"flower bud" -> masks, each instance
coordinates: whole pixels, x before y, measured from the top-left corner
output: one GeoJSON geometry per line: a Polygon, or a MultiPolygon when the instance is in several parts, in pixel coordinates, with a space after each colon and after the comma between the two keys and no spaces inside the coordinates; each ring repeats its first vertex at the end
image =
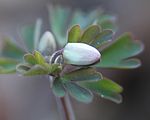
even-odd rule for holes
{"type": "Polygon", "coordinates": [[[56,49],[56,43],[54,38],[51,32],[47,31],[46,31],[41,38],[38,49],[39,49],[40,52],[45,55],[51,55],[56,49]]]}
{"type": "Polygon", "coordinates": [[[93,64],[99,61],[101,56],[100,52],[95,48],[89,45],[82,43],[69,43],[64,47],[63,56],[64,60],[67,64],[80,65],[88,65],[93,64]]]}

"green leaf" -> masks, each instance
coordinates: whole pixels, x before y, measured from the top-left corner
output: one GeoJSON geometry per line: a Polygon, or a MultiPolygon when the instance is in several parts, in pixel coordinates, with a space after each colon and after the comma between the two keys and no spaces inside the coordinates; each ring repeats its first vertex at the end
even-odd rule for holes
{"type": "Polygon", "coordinates": [[[21,31],[21,35],[27,47],[30,52],[34,50],[34,40],[33,42],[34,38],[34,34],[35,26],[33,23],[32,25],[24,26],[21,31]]]}
{"type": "Polygon", "coordinates": [[[85,86],[90,89],[98,92],[101,91],[105,90],[103,91],[107,90],[105,91],[110,91],[118,93],[121,93],[123,90],[123,88],[119,85],[111,80],[107,79],[109,78],[105,78],[103,79],[98,81],[88,82],[80,82],[81,85],[85,86]]]}
{"type": "Polygon", "coordinates": [[[112,40],[113,32],[110,30],[105,30],[101,32],[100,32],[90,44],[92,46],[98,49],[103,45],[111,41],[112,40]]]}
{"type": "Polygon", "coordinates": [[[62,68],[62,66],[58,64],[50,64],[46,63],[42,65],[47,69],[47,70],[49,74],[56,74],[60,72],[61,72],[62,68]]]}
{"type": "Polygon", "coordinates": [[[2,66],[6,68],[13,66],[14,66],[19,62],[17,60],[9,58],[4,57],[0,57],[0,66],[2,66]]]}
{"type": "Polygon", "coordinates": [[[97,21],[97,24],[101,26],[103,30],[111,29],[114,33],[115,32],[117,31],[116,18],[115,16],[111,15],[102,14],[97,21]]]}
{"type": "Polygon", "coordinates": [[[43,75],[48,74],[48,73],[43,66],[39,65],[36,65],[31,68],[31,69],[24,73],[24,76],[28,76],[39,75],[43,75]]]}
{"type": "Polygon", "coordinates": [[[125,33],[127,34],[124,34],[117,39],[114,43],[102,51],[101,52],[101,62],[95,65],[96,67],[109,68],[126,68],[124,69],[131,68],[135,68],[139,66],[140,66],[140,64],[139,60],[132,59],[130,60],[129,58],[134,56],[140,53],[143,49],[144,48],[142,43],[140,41],[134,40],[132,38],[130,34],[129,33],[125,33]]]}
{"type": "Polygon", "coordinates": [[[97,9],[90,12],[91,13],[88,12],[86,13],[79,10],[75,10],[72,14],[72,18],[70,23],[70,27],[71,26],[75,24],[80,24],[81,28],[83,29],[90,25],[92,25],[92,24],[96,18],[100,15],[101,11],[100,11],[97,9]]]}
{"type": "Polygon", "coordinates": [[[71,96],[75,98],[77,100],[81,102],[88,103],[92,102],[93,98],[93,94],[88,90],[84,88],[79,86],[79,85],[76,84],[71,82],[67,82],[65,85],[65,87],[71,96]]]}
{"type": "Polygon", "coordinates": [[[11,74],[16,72],[16,68],[14,67],[5,68],[0,66],[0,74],[11,74]]]}
{"type": "Polygon", "coordinates": [[[26,45],[26,46],[31,53],[34,49],[37,49],[41,33],[42,25],[42,21],[39,17],[39,19],[37,19],[35,24],[28,25],[23,27],[21,30],[21,35],[26,45]]]}
{"type": "Polygon", "coordinates": [[[139,59],[133,58],[131,59],[129,59],[121,61],[119,65],[118,63],[117,69],[118,68],[131,69],[140,67],[141,65],[141,61],[139,59]]]}
{"type": "Polygon", "coordinates": [[[105,91],[105,92],[100,93],[102,94],[97,93],[103,98],[109,100],[118,104],[122,103],[122,96],[120,94],[109,91],[110,92],[105,91]]]}
{"type": "Polygon", "coordinates": [[[16,43],[12,41],[8,38],[5,38],[3,42],[2,41],[2,45],[1,56],[6,57],[17,59],[21,59],[23,54],[24,54],[24,51],[19,47],[15,44],[16,43]]]}
{"type": "Polygon", "coordinates": [[[9,58],[1,57],[0,60],[0,74],[6,74],[15,73],[16,71],[16,64],[19,62],[17,60],[9,58]]]}
{"type": "Polygon", "coordinates": [[[71,43],[75,43],[79,41],[81,34],[81,30],[79,25],[75,25],[69,30],[68,35],[68,42],[71,43]]]}
{"type": "Polygon", "coordinates": [[[33,46],[35,50],[37,50],[39,45],[41,32],[42,26],[42,19],[38,18],[36,21],[35,26],[34,33],[33,37],[34,36],[33,42],[34,40],[34,46],[33,46]]]}
{"type": "Polygon", "coordinates": [[[65,94],[66,92],[63,84],[59,78],[56,78],[53,83],[52,90],[55,95],[59,97],[61,97],[65,96],[65,94]]]}
{"type": "Polygon", "coordinates": [[[32,66],[26,63],[22,64],[18,64],[16,67],[16,71],[22,74],[26,73],[31,67],[32,66]]]}
{"type": "Polygon", "coordinates": [[[97,25],[93,25],[89,27],[84,31],[84,32],[81,38],[80,42],[84,43],[88,43],[87,44],[93,40],[94,40],[94,39],[96,36],[101,30],[99,26],[97,25]]]}
{"type": "Polygon", "coordinates": [[[124,90],[123,89],[121,86],[114,82],[106,78],[102,79],[104,80],[100,80],[95,82],[80,82],[79,84],[84,87],[93,91],[94,92],[95,92],[101,96],[102,97],[106,99],[108,99],[117,103],[120,103],[122,98],[121,97],[119,94],[120,93],[124,90]]]}
{"type": "Polygon", "coordinates": [[[44,58],[41,54],[40,52],[36,51],[34,51],[33,54],[38,64],[42,65],[46,62],[44,58]]]}
{"type": "Polygon", "coordinates": [[[35,58],[33,54],[27,53],[29,54],[25,54],[24,56],[24,60],[28,63],[33,65],[37,64],[37,60],[35,58]]]}
{"type": "Polygon", "coordinates": [[[51,4],[48,8],[49,16],[50,23],[52,30],[52,31],[54,34],[56,38],[57,42],[60,46],[64,46],[67,42],[66,38],[65,37],[67,28],[67,24],[66,23],[68,19],[70,12],[71,11],[67,8],[64,8],[60,6],[51,6],[51,4]]]}
{"type": "Polygon", "coordinates": [[[79,69],[69,73],[67,73],[63,76],[62,77],[63,80],[66,81],[96,81],[102,79],[102,77],[101,73],[97,72],[94,68],[81,68],[83,69],[79,69]]]}

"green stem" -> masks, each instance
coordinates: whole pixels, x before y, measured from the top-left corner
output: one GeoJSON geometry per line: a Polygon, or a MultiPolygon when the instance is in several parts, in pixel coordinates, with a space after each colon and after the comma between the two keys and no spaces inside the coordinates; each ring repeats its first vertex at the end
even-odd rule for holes
{"type": "Polygon", "coordinates": [[[59,113],[62,120],[75,120],[75,118],[71,103],[68,95],[67,95],[64,97],[60,98],[56,97],[56,100],[58,108],[59,113]]]}

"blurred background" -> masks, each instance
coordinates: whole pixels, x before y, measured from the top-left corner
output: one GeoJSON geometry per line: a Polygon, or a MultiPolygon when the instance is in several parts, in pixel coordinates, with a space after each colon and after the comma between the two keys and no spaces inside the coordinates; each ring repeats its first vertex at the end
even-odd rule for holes
{"type": "MultiPolygon", "coordinates": [[[[15,39],[19,39],[19,28],[25,24],[34,23],[36,19],[40,17],[44,19],[45,29],[49,29],[47,25],[48,23],[48,18],[47,5],[52,3],[62,5],[68,6],[72,8],[79,8],[85,11],[96,8],[96,7],[100,6],[105,9],[108,13],[112,13],[118,16],[118,20],[119,28],[118,35],[126,31],[133,33],[136,39],[143,41],[145,45],[145,51],[138,56],[142,61],[143,65],[139,68],[134,70],[115,70],[103,71],[107,76],[116,81],[124,87],[123,95],[124,99],[122,104],[118,105],[106,100],[104,100],[98,97],[95,98],[93,103],[87,105],[76,101],[72,100],[75,113],[78,120],[150,120],[150,93],[149,95],[150,87],[150,73],[148,72],[150,67],[149,60],[150,62],[150,32],[150,13],[149,15],[150,7],[150,1],[148,0],[94,0],[40,0],[0,0],[0,36],[7,35],[11,36],[15,39]]],[[[31,77],[26,78],[15,75],[0,75],[0,120],[59,120],[59,118],[54,97],[49,88],[49,83],[47,79],[42,77],[41,78],[31,77]]]]}

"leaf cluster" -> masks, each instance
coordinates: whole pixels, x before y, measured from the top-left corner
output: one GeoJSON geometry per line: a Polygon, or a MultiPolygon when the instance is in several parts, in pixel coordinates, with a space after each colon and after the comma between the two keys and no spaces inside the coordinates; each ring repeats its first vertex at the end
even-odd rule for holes
{"type": "MultiPolygon", "coordinates": [[[[21,35],[28,50],[27,52],[21,48],[15,43],[8,38],[4,40],[3,46],[1,50],[0,57],[0,73],[2,74],[15,73],[16,71],[25,76],[46,75],[53,76],[52,90],[55,95],[61,97],[65,96],[68,92],[72,97],[81,102],[88,103],[93,100],[93,95],[96,94],[104,98],[112,101],[116,103],[121,103],[122,99],[120,94],[123,90],[123,88],[115,82],[104,76],[99,72],[97,72],[96,68],[104,68],[127,69],[131,69],[139,67],[141,64],[140,60],[133,57],[140,53],[144,49],[143,44],[139,41],[134,39],[130,33],[125,33],[114,40],[114,34],[117,28],[115,22],[115,17],[111,15],[104,14],[101,10],[97,9],[87,14],[79,10],[74,11],[71,13],[69,8],[65,8],[58,6],[49,6],[49,14],[51,29],[56,39],[58,46],[63,47],[68,43],[84,43],[94,47],[101,53],[101,61],[93,65],[83,66],[72,66],[76,68],[72,71],[64,72],[65,65],[59,63],[51,63],[44,58],[47,57],[41,54],[38,50],[38,44],[40,39],[42,22],[41,19],[38,19],[35,24],[24,27],[21,31],[21,35]],[[72,13],[72,18],[69,17],[72,13]],[[67,37],[65,36],[67,32],[67,37]],[[23,60],[21,59],[23,55],[23,60]]],[[[47,56],[50,58],[53,56],[47,56]]]]}
{"type": "Polygon", "coordinates": [[[41,54],[40,52],[36,51],[34,51],[33,54],[29,53],[24,55],[24,61],[26,62],[17,65],[16,70],[20,73],[25,76],[43,75],[53,75],[51,76],[57,75],[60,71],[61,73],[62,67],[60,64],[48,64],[45,59],[41,54]]]}

